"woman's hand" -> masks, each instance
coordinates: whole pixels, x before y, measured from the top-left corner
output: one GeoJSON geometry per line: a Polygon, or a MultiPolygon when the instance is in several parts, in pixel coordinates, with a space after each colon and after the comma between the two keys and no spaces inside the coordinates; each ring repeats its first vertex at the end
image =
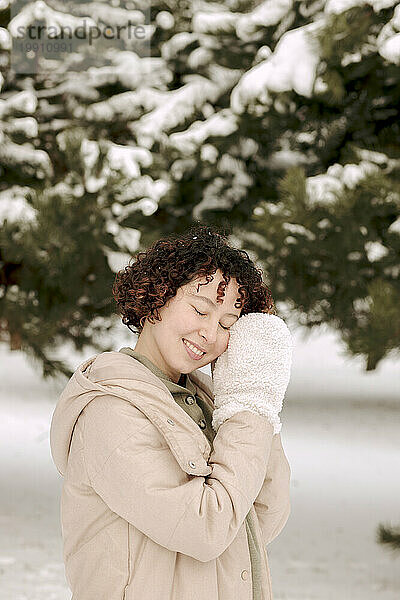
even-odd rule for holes
{"type": "Polygon", "coordinates": [[[282,427],[278,414],[282,408],[284,396],[289,382],[293,347],[293,339],[285,322],[279,316],[259,312],[242,315],[230,329],[230,335],[227,350],[218,357],[212,370],[214,389],[214,400],[213,427],[216,431],[222,422],[240,410],[249,410],[265,416],[274,426],[274,433],[278,433],[282,427]]]}

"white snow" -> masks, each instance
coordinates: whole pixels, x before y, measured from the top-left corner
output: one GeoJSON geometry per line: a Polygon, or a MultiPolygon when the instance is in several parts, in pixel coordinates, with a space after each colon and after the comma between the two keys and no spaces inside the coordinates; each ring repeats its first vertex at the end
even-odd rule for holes
{"type": "Polygon", "coordinates": [[[143,109],[147,111],[151,110],[164,101],[166,92],[151,89],[147,88],[141,88],[136,92],[130,91],[115,95],[104,101],[92,104],[86,109],[86,117],[92,121],[112,121],[117,118],[123,118],[128,121],[131,119],[137,119],[143,109]]]}
{"type": "Polygon", "coordinates": [[[346,164],[343,166],[337,163],[329,167],[331,173],[335,176],[339,177],[345,186],[351,189],[357,186],[359,182],[369,174],[380,171],[375,165],[374,165],[366,161],[362,161],[358,164],[346,164]]]}
{"type": "Polygon", "coordinates": [[[26,137],[31,138],[37,137],[39,129],[37,120],[32,117],[25,117],[12,119],[4,123],[3,127],[7,133],[23,133],[26,137]]]}
{"type": "Polygon", "coordinates": [[[343,187],[341,183],[336,177],[331,175],[328,173],[309,177],[306,180],[307,203],[311,206],[316,205],[330,206],[335,204],[337,200],[337,196],[342,192],[343,187]]]}
{"type": "Polygon", "coordinates": [[[176,90],[165,92],[160,97],[160,101],[157,107],[145,115],[137,122],[131,123],[129,127],[133,133],[137,134],[138,144],[150,149],[154,142],[163,133],[183,124],[188,119],[207,101],[214,103],[220,94],[220,90],[218,86],[207,79],[196,75],[192,80],[176,90]]]}
{"type": "Polygon", "coordinates": [[[364,246],[369,262],[374,262],[378,261],[389,253],[389,249],[381,243],[377,241],[371,242],[365,242],[364,246]]]}
{"type": "MultiPolygon", "coordinates": [[[[99,147],[98,142],[90,140],[84,139],[81,144],[80,151],[83,162],[86,170],[92,169],[95,165],[99,157],[99,147]]],[[[59,134],[57,137],[57,141],[61,144],[61,148],[65,150],[65,138],[64,134],[59,134]]]]}
{"type": "MultiPolygon", "coordinates": [[[[400,449],[398,443],[400,420],[398,362],[389,358],[381,364],[376,372],[364,373],[359,359],[350,360],[340,357],[341,346],[336,335],[323,330],[313,332],[307,340],[289,319],[288,324],[296,340],[291,380],[281,415],[283,445],[291,467],[291,513],[288,523],[278,538],[268,546],[274,600],[377,600],[398,600],[400,577],[397,558],[375,542],[375,531],[379,522],[399,524],[398,499],[400,495],[400,449]]],[[[0,383],[0,522],[4,542],[0,551],[0,566],[2,571],[1,600],[69,600],[71,596],[64,575],[59,505],[62,480],[52,462],[49,446],[49,426],[56,401],[67,380],[42,382],[38,368],[19,352],[9,352],[4,344],[0,347],[0,361],[3,367],[0,383]]],[[[115,348],[135,344],[135,336],[121,325],[113,336],[115,348]]],[[[68,353],[72,369],[96,352],[87,347],[84,353],[68,353]]]]}
{"type": "Polygon", "coordinates": [[[136,229],[118,226],[118,228],[114,236],[114,240],[119,248],[126,249],[128,253],[132,256],[138,249],[139,242],[140,238],[140,231],[136,229]]]}
{"type": "Polygon", "coordinates": [[[400,64],[400,33],[398,33],[383,42],[379,49],[379,52],[381,56],[390,62],[397,64],[400,64]]]}
{"type": "MultiPolygon", "coordinates": [[[[114,72],[123,86],[133,90],[153,87],[160,88],[165,88],[167,84],[171,82],[173,78],[173,74],[166,64],[164,58],[154,57],[140,57],[135,53],[131,51],[118,51],[114,49],[108,53],[113,62],[113,66],[109,68],[110,73],[114,72]]],[[[103,67],[104,70],[109,67],[103,67]]]]}
{"type": "Polygon", "coordinates": [[[3,225],[7,218],[8,223],[30,223],[36,219],[37,212],[27,200],[26,195],[31,191],[29,187],[13,186],[1,192],[0,193],[0,225],[3,225]]]}
{"type": "Polygon", "coordinates": [[[240,39],[249,40],[254,37],[258,29],[267,27],[276,26],[289,12],[293,4],[293,0],[265,0],[252,11],[244,14],[239,12],[231,12],[226,6],[214,4],[211,9],[209,4],[206,11],[198,10],[194,13],[192,21],[192,30],[197,33],[214,35],[224,33],[235,33],[240,39]]]}
{"type": "Polygon", "coordinates": [[[397,64],[400,64],[400,4],[398,4],[395,9],[392,19],[385,24],[380,31],[377,40],[378,51],[381,56],[390,62],[397,64]]]}
{"type": "Polygon", "coordinates": [[[249,104],[259,103],[269,106],[271,102],[270,92],[282,92],[292,90],[303,96],[309,97],[311,96],[316,75],[316,70],[320,60],[319,49],[311,36],[320,27],[320,23],[311,23],[302,27],[291,30],[283,34],[270,57],[258,64],[243,75],[231,93],[231,105],[233,112],[241,114],[249,104]]]}
{"type": "Polygon", "coordinates": [[[384,9],[389,8],[396,4],[397,0],[327,0],[325,7],[325,13],[330,14],[339,14],[354,7],[359,7],[365,5],[370,5],[374,10],[377,13],[384,9]]]}
{"type": "Polygon", "coordinates": [[[210,136],[221,136],[226,137],[238,129],[237,117],[228,109],[223,109],[212,115],[207,119],[203,121],[196,121],[190,125],[190,127],[184,131],[171,134],[169,137],[169,144],[183,153],[190,154],[194,153],[210,136]]]}
{"type": "Polygon", "coordinates": [[[5,50],[10,50],[12,46],[12,40],[11,36],[9,32],[6,28],[2,27],[0,27],[0,49],[5,50]]]}
{"type": "Polygon", "coordinates": [[[165,60],[169,60],[175,58],[179,52],[185,48],[190,44],[198,40],[198,35],[194,33],[183,31],[185,32],[180,32],[171,37],[170,39],[165,41],[161,48],[161,55],[165,60]]]}
{"type": "Polygon", "coordinates": [[[387,232],[400,234],[400,217],[399,217],[389,226],[388,230],[389,231],[387,232]]]}
{"type": "Polygon", "coordinates": [[[112,272],[116,273],[117,272],[125,267],[128,263],[132,255],[128,253],[114,251],[107,247],[103,245],[101,248],[106,256],[108,264],[112,272]]]}
{"type": "Polygon", "coordinates": [[[236,32],[239,38],[251,41],[255,36],[258,30],[265,27],[277,26],[282,19],[289,13],[293,6],[293,0],[265,0],[252,11],[246,14],[240,16],[236,25],[236,32]]]}
{"type": "Polygon", "coordinates": [[[287,149],[284,149],[271,153],[266,162],[269,168],[274,169],[286,169],[290,167],[306,164],[308,161],[307,156],[303,153],[299,151],[295,151],[287,149]]]}
{"type": "Polygon", "coordinates": [[[233,33],[241,15],[237,13],[233,13],[226,9],[219,12],[213,12],[209,11],[203,12],[199,11],[195,13],[192,19],[192,29],[195,33],[210,34],[215,35],[225,33],[233,33]]]}
{"type": "Polygon", "coordinates": [[[363,148],[353,147],[359,157],[367,161],[373,162],[379,165],[383,165],[387,164],[390,160],[387,155],[381,152],[374,151],[363,148]]]}
{"type": "Polygon", "coordinates": [[[309,205],[323,205],[325,206],[334,205],[345,187],[352,189],[369,174],[380,171],[378,166],[368,161],[360,161],[359,165],[350,163],[343,166],[337,163],[330,166],[325,174],[308,177],[306,181],[307,201],[309,205]]]}
{"type": "Polygon", "coordinates": [[[141,211],[143,215],[148,216],[152,215],[157,209],[158,205],[153,199],[144,197],[140,201],[136,203],[137,208],[141,211]]]}
{"type": "Polygon", "coordinates": [[[217,160],[219,153],[218,149],[214,145],[205,143],[201,146],[200,151],[200,157],[202,161],[207,161],[211,163],[211,164],[215,164],[217,160]]]}
{"type": "Polygon", "coordinates": [[[104,177],[97,177],[93,175],[88,175],[85,180],[85,186],[88,192],[91,193],[95,193],[99,192],[102,188],[104,188],[108,180],[104,177]]]}
{"type": "Polygon", "coordinates": [[[53,167],[49,156],[45,151],[36,149],[30,143],[17,144],[8,139],[4,139],[1,143],[0,148],[0,156],[6,163],[14,166],[21,165],[26,165],[27,169],[29,167],[38,179],[43,179],[46,175],[49,176],[53,174],[53,167]]]}
{"type": "MultiPolygon", "coordinates": [[[[136,199],[140,200],[144,198],[150,198],[153,205],[157,206],[160,198],[166,194],[170,188],[170,183],[168,180],[164,179],[153,180],[149,175],[143,175],[125,186],[123,190],[118,195],[118,202],[128,202],[130,203],[124,206],[121,214],[125,217],[131,212],[134,212],[139,204],[132,201],[136,199]]],[[[152,212],[157,209],[155,207],[152,212]]]]}
{"type": "Polygon", "coordinates": [[[28,90],[24,90],[24,91],[16,93],[4,100],[0,99],[0,119],[3,119],[7,116],[15,111],[20,112],[27,114],[31,114],[35,112],[37,107],[37,99],[34,93],[28,90]]]}
{"type": "Polygon", "coordinates": [[[301,235],[313,242],[316,238],[315,234],[302,225],[301,224],[293,223],[283,223],[282,227],[283,229],[284,230],[294,234],[301,235]]]}
{"type": "Polygon", "coordinates": [[[61,34],[63,28],[70,27],[73,32],[77,27],[96,27],[96,22],[89,17],[82,18],[73,16],[67,12],[56,11],[49,6],[42,0],[37,0],[24,6],[11,20],[8,25],[8,29],[14,39],[20,38],[19,28],[26,28],[37,21],[44,21],[46,25],[49,37],[55,37],[61,34]]]}
{"type": "Polygon", "coordinates": [[[130,9],[110,5],[111,3],[94,2],[86,3],[81,5],[78,3],[74,8],[74,14],[87,18],[88,14],[96,23],[102,23],[111,26],[125,25],[128,20],[133,25],[145,23],[145,14],[140,10],[128,10],[130,9]]]}
{"type": "Polygon", "coordinates": [[[189,54],[187,61],[187,63],[190,69],[194,71],[198,70],[201,67],[211,64],[213,59],[213,53],[208,49],[202,47],[198,47],[189,54]]]}
{"type": "Polygon", "coordinates": [[[113,158],[126,155],[129,159],[129,161],[135,162],[141,167],[147,168],[151,166],[153,162],[153,154],[146,149],[136,146],[124,146],[112,143],[109,150],[108,155],[109,160],[113,160],[113,158]]]}
{"type": "MultiPolygon", "coordinates": [[[[108,165],[104,161],[102,170],[99,175],[94,175],[93,171],[92,171],[98,160],[100,152],[98,142],[92,140],[84,139],[81,144],[80,151],[81,156],[85,169],[85,187],[89,193],[95,193],[105,186],[107,181],[107,175],[109,174],[108,165]]],[[[65,148],[65,135],[63,133],[57,135],[57,141],[61,147],[65,148]]]]}
{"type": "Polygon", "coordinates": [[[107,159],[111,168],[111,169],[120,170],[128,177],[135,178],[140,175],[140,165],[147,167],[151,165],[152,161],[152,154],[145,149],[134,147],[124,146],[116,144],[111,144],[107,154],[107,159]]]}
{"type": "Polygon", "coordinates": [[[156,22],[158,26],[165,30],[167,30],[172,29],[175,23],[175,21],[174,17],[171,12],[165,11],[160,11],[156,16],[156,22]]]}

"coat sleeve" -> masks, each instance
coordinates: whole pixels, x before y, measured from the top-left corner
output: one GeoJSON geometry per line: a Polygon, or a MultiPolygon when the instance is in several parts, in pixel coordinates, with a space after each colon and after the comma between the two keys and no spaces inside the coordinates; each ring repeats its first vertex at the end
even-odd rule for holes
{"type": "Polygon", "coordinates": [[[273,436],[270,456],[267,467],[266,475],[261,489],[254,503],[255,510],[258,518],[262,533],[264,544],[269,544],[281,531],[287,522],[290,512],[290,482],[291,470],[287,458],[283,449],[280,432],[273,436]]]}
{"type": "Polygon", "coordinates": [[[237,413],[223,423],[218,430],[208,462],[213,471],[206,476],[188,474],[180,467],[163,435],[141,411],[129,403],[111,396],[104,396],[93,401],[84,409],[84,455],[87,474],[92,487],[112,511],[130,523],[158,544],[173,551],[183,553],[203,562],[215,559],[231,544],[258,494],[264,481],[273,438],[273,427],[264,417],[246,410],[237,413]]]}

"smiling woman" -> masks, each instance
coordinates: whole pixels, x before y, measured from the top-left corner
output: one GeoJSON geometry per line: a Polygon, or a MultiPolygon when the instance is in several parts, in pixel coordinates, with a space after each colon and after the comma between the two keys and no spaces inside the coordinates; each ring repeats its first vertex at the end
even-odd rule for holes
{"type": "Polygon", "coordinates": [[[239,317],[242,309],[236,305],[240,299],[237,280],[232,277],[227,285],[222,273],[219,268],[211,279],[204,276],[195,277],[191,282],[180,287],[175,296],[166,303],[160,310],[161,321],[151,325],[147,320],[137,342],[135,350],[146,356],[173,380],[178,382],[182,374],[190,373],[194,369],[207,364],[214,360],[225,351],[229,338],[229,328],[239,317]],[[218,291],[224,288],[224,299],[216,300],[218,291]],[[196,291],[202,286],[202,296],[196,291]],[[204,312],[197,310],[201,305],[204,312]]]}
{"type": "Polygon", "coordinates": [[[276,315],[272,297],[260,273],[245,251],[233,248],[215,228],[199,225],[183,234],[156,241],[147,251],[138,253],[124,270],[117,273],[113,293],[124,324],[140,333],[135,347],[97,354],[80,365],[62,393],[53,415],[50,436],[53,460],[64,477],[61,514],[66,575],[75,600],[272,600],[266,545],[278,535],[288,520],[290,468],[281,444],[279,415],[289,377],[291,350],[290,334],[282,319],[276,315]],[[198,368],[212,363],[212,379],[198,368]]]}
{"type": "Polygon", "coordinates": [[[156,242],[145,252],[138,253],[133,263],[117,274],[113,289],[113,293],[124,324],[134,327],[139,336],[135,349],[148,358],[159,368],[176,382],[180,381],[181,375],[212,362],[226,349],[229,339],[229,329],[241,315],[253,312],[276,313],[271,294],[263,280],[261,270],[256,268],[246,252],[229,246],[225,236],[221,235],[215,227],[197,225],[181,236],[176,235],[156,242]]]}

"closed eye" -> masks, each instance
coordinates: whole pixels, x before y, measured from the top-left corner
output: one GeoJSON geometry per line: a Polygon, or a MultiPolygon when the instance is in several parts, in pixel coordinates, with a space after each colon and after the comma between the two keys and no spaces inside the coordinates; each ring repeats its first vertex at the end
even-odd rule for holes
{"type": "MultiPolygon", "coordinates": [[[[206,313],[201,313],[194,307],[193,307],[197,314],[201,315],[202,316],[206,316],[206,313]]],[[[231,329],[229,327],[225,327],[219,323],[219,325],[220,325],[222,329],[227,330],[231,329]]]]}

